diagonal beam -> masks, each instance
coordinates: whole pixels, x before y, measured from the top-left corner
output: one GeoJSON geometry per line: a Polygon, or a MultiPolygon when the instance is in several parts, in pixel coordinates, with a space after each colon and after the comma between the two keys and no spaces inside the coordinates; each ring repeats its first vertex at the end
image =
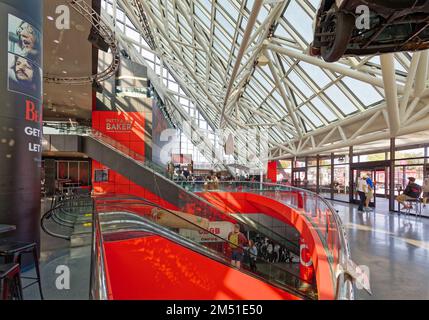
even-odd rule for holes
{"type": "Polygon", "coordinates": [[[387,106],[388,116],[390,127],[390,131],[391,137],[395,137],[400,127],[400,116],[398,102],[398,97],[397,86],[395,76],[395,71],[394,58],[393,54],[385,54],[380,57],[384,85],[385,91],[385,95],[387,106]]]}
{"type": "Polygon", "coordinates": [[[224,102],[221,113],[220,126],[222,127],[223,120],[226,106],[233,85],[244,54],[248,46],[249,40],[258,15],[261,8],[263,4],[263,0],[255,0],[253,5],[251,14],[247,23],[245,32],[244,33],[242,41],[236,60],[229,82],[226,92],[224,102]]]}
{"type": "MultiPolygon", "coordinates": [[[[288,111],[288,113],[291,118],[299,137],[303,136],[302,135],[302,132],[300,127],[299,124],[298,118],[295,112],[292,107],[288,98],[284,87],[280,81],[279,77],[277,73],[271,60],[269,58],[269,63],[268,63],[270,71],[275,81],[275,83],[280,92],[282,98],[285,104],[288,111]]],[[[268,58],[269,57],[268,53],[265,49],[265,54],[268,58]]]]}

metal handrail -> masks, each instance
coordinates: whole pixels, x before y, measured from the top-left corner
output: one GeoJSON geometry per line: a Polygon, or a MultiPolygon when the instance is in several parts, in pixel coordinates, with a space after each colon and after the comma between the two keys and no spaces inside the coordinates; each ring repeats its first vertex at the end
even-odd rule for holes
{"type": "MultiPolygon", "coordinates": [[[[179,219],[183,220],[187,223],[197,228],[202,229],[209,234],[214,237],[220,239],[224,242],[230,245],[236,245],[232,243],[227,239],[225,239],[213,233],[209,230],[204,229],[200,226],[189,221],[178,215],[174,212],[159,205],[149,200],[141,198],[136,197],[132,199],[134,199],[138,198],[139,202],[133,204],[139,204],[144,203],[149,206],[164,210],[165,211],[179,219]]],[[[282,268],[276,266],[276,268],[277,268],[289,274],[303,282],[309,283],[308,281],[300,278],[299,276],[295,275],[288,271],[282,268]]],[[[112,208],[116,207],[121,209],[127,211],[127,208],[124,208],[120,206],[110,205],[109,209],[110,208],[112,208]]],[[[96,198],[102,200],[105,198],[103,197],[98,197],[96,198]]],[[[239,246],[242,250],[245,250],[245,247],[239,246]]],[[[125,200],[122,198],[120,198],[120,200],[125,200]]],[[[127,203],[127,205],[131,204],[133,203],[127,203]]],[[[249,253],[250,255],[254,256],[253,254],[249,253]]],[[[269,263],[271,262],[267,261],[265,261],[269,263]]],[[[110,197],[109,200],[111,199],[110,197]]]]}
{"type": "MultiPolygon", "coordinates": [[[[182,244],[187,243],[186,247],[192,246],[193,250],[200,253],[204,251],[205,256],[210,252],[197,243],[191,240],[181,236],[176,233],[172,233],[169,229],[147,220],[126,208],[120,207],[122,206],[109,205],[109,210],[115,210],[112,212],[98,212],[97,205],[94,205],[94,212],[93,214],[95,218],[94,227],[98,222],[101,231],[101,225],[116,224],[127,224],[134,223],[138,225],[143,224],[148,225],[152,225],[152,232],[154,228],[163,236],[177,240],[182,244]],[[99,217],[99,213],[108,215],[121,214],[129,214],[134,220],[128,220],[120,219],[102,223],[99,217]]],[[[169,210],[147,200],[146,201],[147,205],[162,209],[168,212],[176,217],[185,221],[196,228],[202,229],[213,237],[218,238],[226,244],[235,245],[228,240],[222,238],[208,230],[204,229],[200,226],[189,221],[169,210]]],[[[302,297],[311,299],[311,296],[305,295],[304,292],[298,290],[298,288],[287,285],[283,286],[264,277],[249,272],[245,272],[248,274],[254,276],[283,289],[287,288],[296,294],[302,297]]],[[[299,280],[299,282],[309,284],[307,281],[278,266],[274,266],[277,269],[299,280]]],[[[210,257],[213,258],[213,254],[216,258],[219,262],[219,252],[213,251],[210,257]]],[[[125,231],[120,227],[115,230],[109,230],[108,233],[125,231]]],[[[104,260],[102,265],[94,265],[93,267],[101,268],[105,271],[104,260]]],[[[106,278],[105,276],[101,287],[107,288],[106,278]]],[[[91,288],[91,291],[99,291],[99,287],[91,288]]],[[[221,259],[223,263],[227,263],[227,259],[221,259]]],[[[92,274],[95,274],[97,271],[93,269],[92,274]]],[[[239,246],[243,251],[246,248],[239,246]]],[[[93,249],[93,253],[96,254],[96,249],[93,249]]],[[[266,261],[266,262],[273,266],[270,262],[266,261]]],[[[107,292],[105,289],[103,292],[107,292]]]]}
{"type": "MultiPolygon", "coordinates": [[[[259,188],[254,188],[255,191],[261,191],[262,185],[278,188],[287,188],[291,191],[299,192],[310,195],[316,198],[326,205],[332,214],[336,224],[341,247],[339,251],[339,264],[341,268],[335,271],[336,279],[334,280],[336,289],[336,300],[354,300],[354,290],[342,290],[341,286],[350,287],[350,275],[342,277],[340,277],[343,273],[347,273],[347,267],[352,260],[350,248],[345,229],[336,209],[332,205],[332,204],[323,197],[316,193],[308,190],[292,186],[287,186],[280,184],[264,182],[240,181],[220,181],[216,184],[250,184],[259,185],[259,188]],[[343,277],[344,281],[340,281],[343,277]]],[[[198,181],[194,182],[184,182],[184,184],[194,184],[205,183],[198,181]]],[[[207,190],[207,192],[214,191],[216,190],[207,190]]]]}
{"type": "MultiPolygon", "coordinates": [[[[342,286],[349,286],[349,283],[344,283],[338,278],[341,273],[347,273],[348,267],[352,261],[346,233],[340,217],[337,212],[327,200],[316,193],[308,190],[292,186],[287,186],[279,184],[263,182],[241,181],[219,181],[218,184],[228,183],[233,184],[244,183],[249,184],[262,185],[279,188],[287,188],[291,191],[300,192],[314,197],[323,203],[329,209],[337,227],[340,246],[338,264],[337,270],[331,270],[333,284],[337,293],[345,291],[337,288],[338,283],[342,286]]],[[[131,158],[133,157],[120,150],[115,149],[115,145],[121,145],[119,142],[92,128],[80,126],[70,129],[77,134],[89,136],[108,147],[113,149],[133,161],[138,163],[142,161],[131,158]],[[102,139],[103,138],[114,143],[112,145],[102,139]]],[[[203,202],[207,205],[216,209],[213,205],[204,199],[187,190],[182,186],[185,184],[195,184],[204,183],[199,181],[191,182],[182,181],[177,184],[178,188],[197,200],[203,202]]],[[[147,168],[154,176],[158,176],[166,179],[166,177],[155,170],[151,166],[146,164],[148,161],[143,161],[147,168]]],[[[334,297],[337,299],[353,299],[353,294],[346,297],[338,296],[334,297]]],[[[325,242],[322,235],[319,235],[323,243],[325,242]]],[[[310,218],[306,215],[303,215],[308,219],[310,218]]]]}

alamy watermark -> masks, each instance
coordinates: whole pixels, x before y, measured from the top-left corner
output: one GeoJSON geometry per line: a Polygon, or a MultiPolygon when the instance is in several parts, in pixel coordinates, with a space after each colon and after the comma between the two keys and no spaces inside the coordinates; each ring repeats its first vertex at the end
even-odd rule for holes
{"type": "Polygon", "coordinates": [[[55,273],[59,276],[57,276],[55,281],[55,285],[58,290],[70,290],[70,269],[68,266],[64,265],[58,265],[56,268],[55,273]]]}

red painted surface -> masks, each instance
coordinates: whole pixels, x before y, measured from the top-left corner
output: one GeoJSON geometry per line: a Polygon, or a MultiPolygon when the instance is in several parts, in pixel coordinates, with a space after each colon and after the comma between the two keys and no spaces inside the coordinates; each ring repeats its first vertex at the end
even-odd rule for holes
{"type": "Polygon", "coordinates": [[[314,268],[313,263],[311,258],[311,254],[310,250],[309,250],[304,238],[301,237],[299,241],[300,251],[300,278],[306,280],[306,281],[311,283],[313,282],[314,272],[314,268]]]}
{"type": "Polygon", "coordinates": [[[267,175],[267,179],[270,181],[274,183],[277,182],[277,161],[270,161],[268,162],[267,175]]]}
{"type": "Polygon", "coordinates": [[[290,294],[259,280],[183,247],[159,236],[147,236],[149,237],[112,242],[105,242],[105,252],[109,278],[109,287],[112,299],[119,300],[228,300],[295,300],[299,299],[290,294]]]}
{"type": "MultiPolygon", "coordinates": [[[[145,153],[145,144],[150,140],[150,136],[145,131],[145,120],[144,113],[138,112],[92,111],[92,124],[93,128],[116,141],[130,151],[135,152],[135,156],[140,160],[144,159],[145,153]]],[[[109,182],[97,182],[93,181],[93,189],[96,194],[124,194],[133,195],[145,198],[169,209],[177,210],[177,208],[144,188],[139,186],[120,174],[113,170],[109,170],[109,182]]],[[[93,160],[92,167],[92,176],[94,179],[94,171],[101,169],[110,169],[99,162],[93,160]]]]}
{"type": "MultiPolygon", "coordinates": [[[[305,239],[315,269],[317,286],[319,299],[326,300],[332,300],[335,296],[330,267],[325,249],[322,242],[313,225],[307,219],[304,215],[280,202],[273,199],[255,194],[247,193],[209,192],[211,193],[200,193],[199,195],[205,198],[220,209],[230,213],[237,212],[252,214],[253,213],[263,213],[293,226],[298,230],[302,238],[305,239]]],[[[337,232],[332,228],[331,233],[337,232]]]]}
{"type": "MultiPolygon", "coordinates": [[[[113,170],[109,170],[109,178],[108,182],[93,182],[93,189],[94,193],[99,194],[120,194],[133,195],[144,198],[148,200],[156,203],[165,208],[175,210],[180,210],[178,208],[167,201],[159,197],[148,190],[130,181],[130,180],[118,173],[113,170]]],[[[93,160],[92,171],[92,175],[94,178],[94,170],[103,169],[109,169],[107,167],[97,161],[93,160]]]]}
{"type": "Polygon", "coordinates": [[[145,120],[144,113],[138,112],[126,112],[104,111],[92,111],[92,127],[98,131],[114,139],[114,140],[127,147],[131,150],[144,157],[145,153],[145,141],[148,141],[149,137],[145,131],[145,120]]]}

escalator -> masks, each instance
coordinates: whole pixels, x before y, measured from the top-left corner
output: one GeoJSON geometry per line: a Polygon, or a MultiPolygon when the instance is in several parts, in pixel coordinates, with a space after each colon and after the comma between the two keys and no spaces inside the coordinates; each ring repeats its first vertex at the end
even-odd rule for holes
{"type": "MultiPolygon", "coordinates": [[[[216,299],[279,299],[288,300],[317,298],[317,291],[314,285],[303,280],[293,273],[284,265],[267,261],[258,256],[246,253],[249,258],[255,259],[256,270],[251,268],[245,259],[240,270],[231,265],[231,243],[206,229],[207,222],[185,212],[168,210],[146,200],[122,197],[97,197],[95,201],[94,242],[99,244],[98,252],[103,252],[102,265],[94,265],[97,269],[92,274],[100,274],[100,268],[107,270],[105,279],[92,287],[92,292],[99,292],[101,285],[106,291],[103,296],[113,299],[179,299],[183,300],[216,299]],[[159,212],[163,213],[164,217],[160,219],[159,212]],[[206,239],[197,235],[206,234],[206,239]],[[207,242],[207,234],[211,240],[207,242]]],[[[240,246],[240,249],[246,252],[246,248],[240,246]]],[[[90,283],[98,283],[93,279],[90,283]]]]}
{"type": "Polygon", "coordinates": [[[241,224],[247,230],[249,229],[269,239],[285,248],[294,255],[299,256],[299,247],[298,242],[293,242],[256,221],[250,221],[244,217],[230,215],[226,216],[226,214],[194,193],[187,190],[162,174],[162,168],[152,162],[145,159],[114,140],[98,132],[92,131],[93,134],[83,136],[82,147],[82,151],[91,158],[107,166],[141,187],[147,190],[160,199],[167,201],[172,205],[172,209],[183,210],[189,212],[195,212],[196,215],[213,220],[228,221],[241,224]]]}
{"type": "MultiPolygon", "coordinates": [[[[151,193],[151,197],[157,204],[172,210],[190,213],[196,217],[214,222],[227,222],[231,224],[239,223],[243,232],[251,230],[270,240],[274,244],[281,244],[293,253],[299,256],[299,248],[298,243],[291,241],[281,234],[276,233],[268,227],[254,220],[240,219],[238,215],[229,214],[210,203],[198,195],[197,185],[179,185],[164,176],[163,169],[146,160],[140,155],[135,153],[127,147],[101,133],[89,128],[84,128],[80,133],[72,132],[67,134],[81,135],[81,151],[93,159],[105,165],[151,193]]],[[[317,272],[318,276],[323,275],[323,284],[329,286],[334,293],[328,294],[329,298],[344,296],[348,298],[354,296],[350,278],[345,281],[337,274],[337,270],[349,270],[341,267],[347,265],[350,260],[350,252],[341,222],[332,207],[317,195],[304,190],[272,184],[253,184],[234,185],[229,192],[250,192],[261,196],[260,201],[271,200],[295,209],[295,218],[299,216],[304,219],[300,223],[308,226],[308,236],[314,239],[318,238],[312,247],[317,249],[317,253],[325,267],[317,272]]],[[[291,223],[295,226],[296,219],[291,223]]]]}

